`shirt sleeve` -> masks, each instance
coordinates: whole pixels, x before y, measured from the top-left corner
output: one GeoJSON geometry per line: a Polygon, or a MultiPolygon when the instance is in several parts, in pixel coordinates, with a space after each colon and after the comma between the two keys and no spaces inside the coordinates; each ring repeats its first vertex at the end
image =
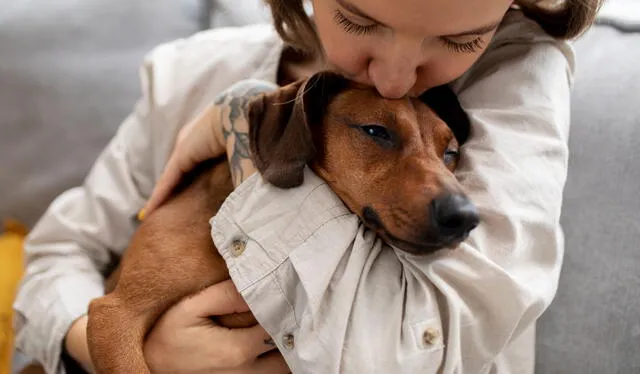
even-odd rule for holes
{"type": "MultiPolygon", "coordinates": [[[[525,36],[497,42],[468,74],[455,83],[460,100],[472,120],[472,136],[462,150],[462,159],[456,174],[481,213],[482,222],[459,248],[425,257],[409,255],[383,244],[352,215],[324,182],[307,169],[302,187],[282,191],[265,183],[256,174],[243,183],[227,200],[212,222],[213,239],[229,266],[231,276],[263,327],[273,336],[293,372],[358,373],[363,372],[484,373],[492,371],[511,344],[532,331],[536,321],[555,296],[563,254],[563,236],[559,222],[563,190],[567,171],[570,91],[573,69],[573,55],[570,45],[549,39],[539,40],[525,36]]],[[[525,354],[528,368],[509,372],[532,372],[533,349],[525,354]]]]}
{"type": "Polygon", "coordinates": [[[14,305],[17,348],[29,357],[42,363],[48,373],[65,372],[60,360],[64,337],[72,322],[87,312],[89,301],[104,294],[104,274],[114,256],[119,256],[126,247],[136,226],[135,214],[142,206],[153,185],[152,169],[153,109],[152,96],[150,90],[153,85],[153,67],[149,59],[141,70],[143,96],[116,134],[100,155],[82,185],[65,192],[55,199],[28,236],[25,243],[26,265],[25,275],[19,288],[14,305]]]}
{"type": "Polygon", "coordinates": [[[55,199],[25,241],[26,270],[14,304],[17,348],[30,358],[42,363],[48,373],[65,373],[60,361],[64,337],[72,322],[87,312],[89,301],[104,294],[104,273],[108,271],[112,258],[118,258],[127,246],[136,228],[135,215],[144,204],[165,166],[180,129],[214,101],[218,94],[237,81],[251,78],[271,81],[275,80],[282,43],[272,26],[259,24],[243,27],[219,28],[200,32],[186,38],[170,41],[154,48],[146,56],[140,70],[142,97],[98,158],[81,186],[68,190],[55,199]]]}

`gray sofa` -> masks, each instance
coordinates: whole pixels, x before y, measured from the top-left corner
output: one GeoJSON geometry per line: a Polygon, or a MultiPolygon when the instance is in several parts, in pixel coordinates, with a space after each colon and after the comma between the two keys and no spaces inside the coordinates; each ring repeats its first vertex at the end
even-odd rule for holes
{"type": "MultiPolygon", "coordinates": [[[[133,105],[139,93],[137,68],[144,54],[158,43],[189,35],[211,22],[213,27],[258,22],[267,14],[249,0],[221,0],[210,2],[195,0],[115,1],[105,0],[34,0],[27,2],[0,1],[0,175],[0,217],[13,216],[33,225],[53,198],[63,190],[80,183],[91,164],[133,105]]],[[[570,165],[562,221],[566,236],[566,257],[557,297],[538,325],[537,350],[537,372],[543,374],[565,374],[640,373],[640,176],[640,169],[636,165],[640,151],[640,30],[625,24],[624,31],[609,20],[594,28],[576,43],[578,65],[573,98],[570,165]]]]}

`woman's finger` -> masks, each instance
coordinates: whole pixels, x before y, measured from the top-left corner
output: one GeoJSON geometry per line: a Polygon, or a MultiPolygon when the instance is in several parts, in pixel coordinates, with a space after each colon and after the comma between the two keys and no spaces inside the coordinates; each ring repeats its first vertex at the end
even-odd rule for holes
{"type": "Polygon", "coordinates": [[[287,374],[291,372],[282,355],[278,350],[274,350],[265,355],[264,357],[260,357],[245,370],[242,371],[243,374],[260,374],[264,373],[277,374],[287,374]]]}
{"type": "Polygon", "coordinates": [[[151,195],[145,206],[141,212],[141,219],[159,206],[171,193],[181,180],[182,177],[189,172],[199,163],[220,155],[225,149],[218,147],[214,147],[217,141],[214,134],[212,122],[212,118],[216,118],[216,107],[209,107],[201,112],[199,116],[182,128],[178,134],[175,147],[164,170],[151,195]]]}
{"type": "Polygon", "coordinates": [[[227,280],[220,283],[215,284],[186,299],[181,302],[181,307],[189,314],[194,317],[205,318],[212,316],[218,316],[249,311],[249,308],[245,301],[239,293],[231,280],[227,280]]]}
{"type": "Polygon", "coordinates": [[[259,324],[248,328],[228,329],[224,337],[224,341],[227,346],[242,347],[242,357],[238,358],[238,362],[247,362],[252,361],[257,357],[270,351],[277,350],[272,338],[259,324]]]}
{"type": "Polygon", "coordinates": [[[155,186],[149,199],[139,214],[139,219],[142,220],[148,214],[155,209],[167,198],[178,183],[183,173],[179,165],[179,155],[174,151],[167,164],[159,180],[155,186]]]}
{"type": "MultiPolygon", "coordinates": [[[[195,127],[198,123],[198,120],[191,122],[181,129],[178,134],[175,146],[162,174],[153,190],[149,199],[142,210],[139,218],[143,219],[145,215],[153,211],[163,202],[167,199],[173,190],[178,184],[183,176],[194,166],[197,161],[193,155],[185,154],[185,149],[182,145],[188,142],[189,135],[193,132],[195,127]]],[[[193,147],[186,151],[192,152],[193,147]]]]}

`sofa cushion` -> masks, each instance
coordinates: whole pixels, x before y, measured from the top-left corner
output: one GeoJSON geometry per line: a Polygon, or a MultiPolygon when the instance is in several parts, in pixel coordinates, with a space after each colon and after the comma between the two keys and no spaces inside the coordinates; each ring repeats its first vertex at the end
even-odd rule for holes
{"type": "Polygon", "coordinates": [[[618,373],[640,373],[640,197],[640,169],[637,164],[640,154],[640,33],[624,33],[609,26],[596,26],[576,43],[577,67],[572,103],[572,120],[570,140],[570,163],[562,219],[566,240],[566,250],[558,292],[550,308],[543,316],[538,326],[537,356],[537,372],[548,374],[580,373],[585,374],[618,373]]]}
{"type": "Polygon", "coordinates": [[[240,26],[259,23],[270,22],[272,18],[269,9],[263,1],[259,0],[204,0],[208,7],[207,11],[209,16],[208,26],[212,28],[219,27],[240,26]]]}
{"type": "Polygon", "coordinates": [[[144,55],[157,44],[188,35],[199,30],[201,0],[114,1],[110,0],[42,0],[20,1],[0,0],[0,114],[0,217],[13,216],[31,225],[36,221],[53,198],[64,190],[81,183],[89,168],[140,96],[138,70],[144,55]]]}
{"type": "MultiPolygon", "coordinates": [[[[138,69],[145,54],[157,44],[189,35],[198,30],[201,24],[201,0],[132,0],[124,1],[102,0],[38,0],[22,1],[0,0],[0,217],[15,217],[32,226],[55,197],[63,191],[81,183],[98,154],[113,135],[140,95],[138,69]]],[[[16,354],[14,368],[20,369],[28,359],[16,354]]]]}

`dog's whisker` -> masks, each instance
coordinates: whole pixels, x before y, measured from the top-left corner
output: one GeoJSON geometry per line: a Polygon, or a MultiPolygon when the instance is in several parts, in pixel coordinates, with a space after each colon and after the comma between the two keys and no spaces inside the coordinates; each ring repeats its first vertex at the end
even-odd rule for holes
{"type": "Polygon", "coordinates": [[[403,215],[405,220],[407,221],[411,221],[413,220],[409,211],[400,206],[393,205],[392,207],[394,214],[403,215]]]}
{"type": "Polygon", "coordinates": [[[392,216],[395,217],[396,221],[400,221],[400,225],[407,226],[414,226],[410,224],[412,220],[407,217],[404,217],[396,213],[398,212],[394,210],[393,212],[392,210],[392,216]]]}
{"type": "Polygon", "coordinates": [[[393,205],[383,206],[382,208],[378,208],[377,210],[379,214],[384,214],[397,217],[401,222],[401,223],[406,225],[410,224],[414,220],[409,212],[405,209],[399,206],[393,205]]]}
{"type": "Polygon", "coordinates": [[[377,209],[378,213],[381,219],[390,218],[396,226],[405,226],[409,227],[414,225],[411,224],[412,221],[411,217],[407,214],[406,215],[398,214],[398,209],[395,209],[394,206],[390,206],[385,209],[377,209]]]}

